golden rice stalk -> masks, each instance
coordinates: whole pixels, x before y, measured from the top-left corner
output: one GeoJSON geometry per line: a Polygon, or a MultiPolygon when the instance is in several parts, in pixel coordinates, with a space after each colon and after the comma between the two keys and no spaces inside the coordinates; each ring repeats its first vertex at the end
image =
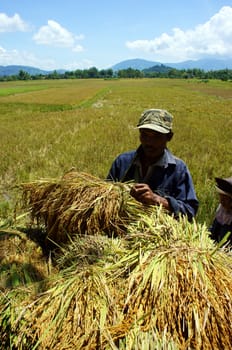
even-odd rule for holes
{"type": "Polygon", "coordinates": [[[27,343],[32,345],[39,349],[54,349],[58,350],[71,349],[101,349],[102,340],[104,336],[105,329],[118,321],[119,315],[117,298],[119,294],[118,289],[109,284],[106,278],[103,270],[96,267],[86,267],[76,271],[67,270],[63,276],[57,275],[52,288],[48,290],[43,294],[30,306],[28,306],[27,311],[24,316],[24,324],[18,332],[19,343],[17,345],[19,349],[23,344],[20,342],[27,337],[27,343]]]}
{"type": "Polygon", "coordinates": [[[20,288],[10,290],[6,290],[0,293],[0,335],[1,343],[0,348],[5,350],[12,349],[19,349],[28,350],[32,348],[27,345],[27,335],[26,333],[22,335],[19,330],[24,322],[23,315],[27,307],[28,302],[34,294],[34,290],[27,287],[27,288],[21,286],[20,288]],[[24,344],[22,348],[18,348],[19,338],[20,336],[24,337],[19,340],[24,344]]]}
{"type": "Polygon", "coordinates": [[[70,238],[68,242],[62,246],[60,250],[56,251],[54,254],[54,260],[56,263],[57,268],[61,271],[67,268],[74,268],[93,265],[97,265],[102,267],[107,266],[114,264],[124,256],[127,251],[125,246],[124,248],[124,240],[118,237],[110,238],[106,236],[98,235],[76,235],[72,238],[70,238]]]}
{"type": "MultiPolygon", "coordinates": [[[[62,273],[55,274],[50,289],[40,295],[14,307],[14,315],[18,309],[20,315],[10,323],[5,311],[1,317],[8,320],[6,324],[13,332],[15,348],[27,350],[33,347],[39,350],[75,350],[95,350],[124,349],[128,350],[147,349],[167,350],[206,349],[229,349],[232,335],[232,290],[231,277],[232,257],[231,253],[218,248],[209,237],[205,226],[187,222],[187,218],[174,219],[155,206],[149,214],[139,213],[137,221],[131,222],[127,229],[127,234],[121,237],[93,236],[87,235],[75,236],[67,245],[62,246],[63,258],[61,254],[57,261],[62,273]]],[[[6,326],[3,334],[7,336],[6,326]]]]}
{"type": "Polygon", "coordinates": [[[217,250],[214,243],[209,239],[206,227],[188,223],[186,219],[175,220],[169,216],[162,217],[166,222],[159,221],[158,225],[154,218],[158,216],[156,212],[155,217],[141,216],[141,220],[130,227],[131,253],[134,257],[134,265],[137,258],[137,264],[129,276],[127,281],[128,293],[124,307],[124,318],[121,324],[115,325],[109,330],[113,339],[124,339],[134,329],[139,326],[141,332],[148,332],[152,330],[160,336],[160,340],[165,336],[181,349],[229,349],[232,337],[232,260],[232,256],[223,250],[217,250]],[[137,256],[133,253],[137,250],[137,256]]]}
{"type": "Polygon", "coordinates": [[[0,289],[2,290],[11,289],[20,286],[24,286],[36,282],[40,282],[40,287],[42,287],[42,282],[49,276],[49,271],[47,261],[43,254],[41,247],[30,239],[28,239],[26,235],[18,231],[9,229],[5,232],[2,232],[0,238],[0,289]]]}
{"type": "Polygon", "coordinates": [[[55,349],[59,350],[68,349],[94,349],[103,348],[103,344],[110,343],[115,346],[107,329],[114,324],[120,322],[122,317],[122,312],[125,296],[125,287],[122,272],[118,273],[115,269],[114,263],[126,253],[120,238],[110,238],[106,236],[96,236],[82,235],[76,237],[68,244],[63,246],[57,260],[57,266],[63,272],[52,276],[52,286],[32,303],[27,306],[27,312],[23,314],[23,319],[19,322],[25,324],[18,331],[18,348],[22,345],[21,341],[27,339],[27,344],[31,344],[39,349],[55,349]]]}
{"type": "Polygon", "coordinates": [[[161,336],[155,329],[151,329],[147,331],[142,331],[140,326],[133,325],[133,329],[128,332],[124,338],[119,340],[117,349],[124,350],[153,350],[151,349],[160,350],[179,350],[179,346],[171,337],[166,335],[165,333],[161,336]]]}
{"type": "Polygon", "coordinates": [[[135,220],[139,212],[149,210],[129,196],[128,184],[107,182],[85,173],[72,172],[63,176],[63,178],[57,181],[45,180],[26,184],[22,184],[23,194],[22,198],[23,202],[23,207],[29,207],[31,211],[31,218],[39,224],[44,223],[46,228],[49,239],[59,244],[67,241],[68,237],[74,234],[88,234],[93,235],[98,233],[119,236],[124,235],[127,226],[130,221],[135,220]]]}

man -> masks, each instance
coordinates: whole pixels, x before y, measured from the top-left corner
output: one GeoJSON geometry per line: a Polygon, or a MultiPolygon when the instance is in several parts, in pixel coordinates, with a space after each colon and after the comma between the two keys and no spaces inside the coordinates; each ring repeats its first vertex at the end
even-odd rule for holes
{"type": "Polygon", "coordinates": [[[222,178],[217,177],[215,178],[217,186],[216,188],[219,195],[219,205],[216,211],[214,220],[210,229],[210,234],[211,238],[217,242],[220,242],[226,234],[230,232],[230,234],[227,240],[232,247],[232,177],[222,178]]]}
{"type": "Polygon", "coordinates": [[[131,189],[131,195],[140,202],[147,205],[161,205],[176,217],[180,214],[186,215],[190,221],[196,215],[199,203],[195,193],[193,182],[189,171],[185,163],[180,159],[174,156],[167,148],[167,143],[172,139],[173,135],[172,128],[173,116],[165,110],[159,109],[148,109],[143,112],[139,120],[137,127],[139,130],[141,144],[137,150],[124,153],[118,156],[114,161],[107,177],[108,180],[124,182],[134,181],[135,183],[131,189]]]}

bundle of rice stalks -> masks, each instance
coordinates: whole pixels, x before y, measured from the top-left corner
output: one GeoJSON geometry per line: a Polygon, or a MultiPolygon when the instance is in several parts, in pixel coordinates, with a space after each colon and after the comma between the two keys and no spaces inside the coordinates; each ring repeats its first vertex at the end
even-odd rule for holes
{"type": "Polygon", "coordinates": [[[60,271],[68,268],[74,268],[93,265],[97,265],[100,267],[109,266],[116,263],[127,253],[127,249],[124,245],[125,241],[121,238],[110,238],[106,236],[98,235],[76,235],[65,244],[61,248],[60,250],[56,251],[54,255],[54,259],[57,267],[60,271]]]}
{"type": "Polygon", "coordinates": [[[208,236],[206,226],[188,222],[186,218],[181,218],[177,221],[158,208],[154,208],[148,215],[140,212],[139,220],[131,223],[127,228],[127,234],[121,237],[93,236],[88,235],[76,236],[69,244],[63,246],[62,254],[57,261],[61,271],[55,275],[49,289],[41,295],[29,299],[27,304],[18,305],[20,316],[11,325],[14,335],[14,344],[17,349],[60,350],[70,349],[103,350],[115,349],[138,350],[143,349],[172,350],[229,349],[232,336],[232,256],[230,252],[218,248],[208,236]]]}
{"type": "Polygon", "coordinates": [[[18,332],[18,341],[17,348],[21,348],[24,340],[24,349],[31,349],[30,345],[37,349],[54,349],[58,350],[71,349],[101,349],[102,340],[107,328],[118,322],[119,313],[118,306],[119,290],[108,283],[104,272],[101,268],[93,266],[87,267],[77,270],[67,270],[62,274],[57,275],[52,287],[39,297],[30,305],[28,305],[23,317],[24,324],[18,332]],[[27,341],[25,345],[25,338],[27,341]]]}
{"type": "MultiPolygon", "coordinates": [[[[23,314],[27,307],[28,300],[30,300],[32,295],[34,295],[34,291],[28,288],[22,287],[10,290],[0,293],[0,335],[1,343],[0,348],[5,350],[18,349],[30,349],[24,346],[18,347],[20,333],[19,331],[20,327],[24,325],[23,314]]],[[[20,340],[21,344],[26,344],[27,335],[25,334],[23,339],[20,340]]]]}
{"type": "Polygon", "coordinates": [[[50,288],[44,293],[28,300],[27,305],[23,304],[20,308],[21,312],[16,324],[12,323],[12,328],[17,330],[18,342],[14,341],[18,348],[29,349],[33,347],[43,350],[48,349],[76,349],[103,349],[103,343],[110,343],[114,347],[115,345],[108,331],[109,326],[121,322],[123,305],[125,298],[125,288],[122,267],[118,273],[116,263],[126,252],[121,238],[110,238],[106,236],[94,235],[81,235],[75,237],[64,246],[56,257],[56,263],[61,272],[50,277],[50,288]]]}
{"type": "Polygon", "coordinates": [[[42,286],[42,281],[49,276],[49,267],[46,259],[43,254],[41,247],[37,244],[26,237],[26,235],[19,231],[8,229],[10,230],[0,231],[0,289],[4,290],[8,289],[12,289],[19,286],[24,286],[36,282],[40,282],[40,286],[42,286]]]}
{"type": "MultiPolygon", "coordinates": [[[[23,233],[19,231],[11,229],[5,229],[0,231],[0,335],[1,343],[0,348],[5,350],[10,349],[20,349],[14,344],[18,341],[19,333],[19,329],[24,322],[21,312],[26,308],[29,300],[38,293],[47,289],[48,285],[47,279],[51,272],[51,266],[44,257],[41,247],[30,239],[23,233]]],[[[24,338],[21,343],[24,343],[24,338]]]]}
{"type": "Polygon", "coordinates": [[[206,227],[188,223],[186,219],[182,218],[178,221],[167,215],[161,217],[158,225],[154,224],[157,220],[157,214],[155,217],[141,216],[141,220],[130,227],[131,254],[134,258],[133,266],[137,265],[131,272],[127,281],[128,293],[124,307],[124,317],[122,323],[115,326],[109,330],[113,339],[122,339],[122,343],[127,345],[126,349],[135,349],[142,339],[141,334],[153,333],[152,348],[158,349],[165,339],[166,344],[170,342],[176,349],[230,349],[232,334],[232,256],[228,252],[218,249],[213,242],[209,239],[206,227]],[[137,250],[137,256],[133,253],[137,250]]]}
{"type": "Polygon", "coordinates": [[[23,184],[23,207],[30,207],[32,219],[38,223],[45,225],[49,239],[59,244],[67,241],[68,237],[76,233],[93,235],[98,233],[119,236],[124,235],[127,226],[129,222],[135,219],[140,211],[146,209],[141,204],[133,199],[129,194],[128,185],[121,183],[113,183],[104,181],[85,173],[71,172],[64,175],[61,179],[56,181],[46,180],[23,184]]]}

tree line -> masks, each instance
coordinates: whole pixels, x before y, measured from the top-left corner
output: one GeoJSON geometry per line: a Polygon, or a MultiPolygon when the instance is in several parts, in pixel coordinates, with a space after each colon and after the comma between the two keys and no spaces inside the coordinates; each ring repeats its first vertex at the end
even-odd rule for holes
{"type": "Polygon", "coordinates": [[[130,78],[163,78],[190,79],[195,78],[207,81],[209,79],[219,79],[225,81],[232,80],[232,69],[213,70],[207,71],[200,69],[195,68],[193,69],[178,69],[162,66],[155,66],[151,68],[144,70],[133,69],[133,68],[122,69],[115,72],[112,68],[99,70],[95,66],[88,69],[79,69],[72,71],[68,71],[61,73],[55,70],[53,72],[46,74],[31,74],[21,69],[17,75],[0,76],[0,81],[30,80],[49,79],[94,79],[98,78],[105,79],[130,78]]]}

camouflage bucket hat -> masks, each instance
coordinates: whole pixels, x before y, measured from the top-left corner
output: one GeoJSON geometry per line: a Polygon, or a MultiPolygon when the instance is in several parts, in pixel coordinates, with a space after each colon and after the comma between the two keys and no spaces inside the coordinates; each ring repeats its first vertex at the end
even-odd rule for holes
{"type": "Polygon", "coordinates": [[[162,133],[167,133],[171,132],[172,128],[172,124],[173,116],[165,110],[159,109],[148,109],[143,112],[141,116],[137,125],[137,128],[141,129],[144,128],[153,130],[162,133]]]}

